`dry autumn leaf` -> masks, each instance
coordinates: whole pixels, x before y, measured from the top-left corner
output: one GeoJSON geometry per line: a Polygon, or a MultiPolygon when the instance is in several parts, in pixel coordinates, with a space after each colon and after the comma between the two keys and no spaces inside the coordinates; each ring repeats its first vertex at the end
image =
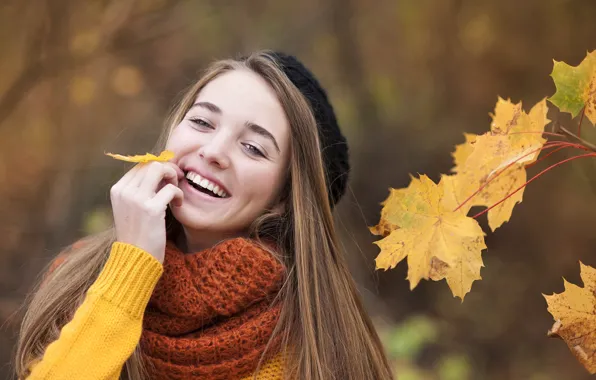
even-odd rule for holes
{"type": "Polygon", "coordinates": [[[174,157],[174,152],[167,150],[163,150],[158,157],[150,153],[147,153],[143,155],[126,156],[118,154],[106,153],[105,154],[115,159],[130,162],[144,163],[152,161],[166,162],[170,160],[170,159],[174,157]]]}
{"type": "Polygon", "coordinates": [[[452,168],[452,172],[456,172],[457,168],[464,165],[465,162],[469,156],[474,150],[475,139],[479,136],[474,134],[468,133],[464,133],[465,141],[464,143],[455,146],[455,150],[452,154],[455,164],[454,168],[452,168]]]}
{"type": "Polygon", "coordinates": [[[561,294],[544,295],[548,305],[548,310],[556,321],[549,332],[549,336],[556,336],[562,338],[577,358],[591,374],[596,374],[596,299],[595,295],[596,289],[596,269],[585,265],[580,262],[580,272],[584,287],[580,287],[564,280],[565,289],[561,294]]]}
{"type": "MultiPolygon", "coordinates": [[[[457,146],[453,154],[455,166],[452,170],[458,176],[463,177],[457,182],[461,185],[457,190],[460,199],[464,200],[473,195],[479,188],[483,189],[461,208],[466,212],[473,206],[492,206],[523,185],[526,181],[525,165],[534,162],[546,140],[541,135],[549,121],[546,117],[547,107],[544,99],[535,105],[528,115],[523,111],[521,103],[515,104],[499,98],[495,110],[491,127],[491,131],[479,136],[475,135],[466,135],[466,142],[457,146]]],[[[514,205],[522,201],[523,195],[523,188],[512,196],[488,212],[489,227],[493,231],[510,219],[514,205]]]]}
{"type": "Polygon", "coordinates": [[[585,106],[585,115],[591,121],[593,125],[596,125],[596,50],[587,54],[586,58],[577,66],[573,67],[564,62],[560,62],[554,61],[553,70],[551,74],[556,87],[556,93],[548,100],[564,112],[569,112],[574,118],[585,106]]]}
{"type": "MultiPolygon", "coordinates": [[[[399,227],[390,220],[397,218],[397,215],[392,215],[396,210],[390,207],[383,207],[381,214],[380,221],[377,226],[369,227],[371,233],[385,237],[389,235],[391,232],[399,227]]],[[[394,189],[390,188],[390,194],[388,198],[380,204],[383,206],[394,203],[399,203],[401,198],[405,192],[403,191],[406,189],[394,189]]]]}
{"type": "Polygon", "coordinates": [[[374,243],[380,247],[381,251],[375,260],[377,269],[391,269],[407,256],[409,288],[414,289],[421,279],[439,280],[445,278],[454,295],[462,299],[470,291],[473,281],[480,279],[480,270],[482,266],[481,251],[485,248],[483,231],[475,220],[466,216],[460,211],[454,211],[457,205],[456,195],[453,191],[453,177],[444,177],[438,185],[426,176],[421,176],[420,179],[413,178],[409,186],[404,189],[392,190],[389,198],[385,201],[379,224],[370,230],[387,237],[374,243]],[[388,228],[393,230],[388,234],[388,228]]]}

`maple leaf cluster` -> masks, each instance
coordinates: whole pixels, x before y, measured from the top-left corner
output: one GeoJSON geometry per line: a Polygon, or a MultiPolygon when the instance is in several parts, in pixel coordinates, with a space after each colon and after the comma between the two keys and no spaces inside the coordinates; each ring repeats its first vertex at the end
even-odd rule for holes
{"type": "MultiPolygon", "coordinates": [[[[546,99],[541,100],[526,113],[520,104],[498,98],[489,131],[482,135],[464,134],[465,142],[456,146],[453,153],[454,165],[450,175],[442,175],[438,185],[424,175],[412,179],[408,187],[400,189],[390,189],[389,197],[383,201],[379,224],[369,228],[372,233],[384,237],[375,243],[381,250],[375,261],[377,269],[390,269],[406,258],[408,263],[407,279],[412,291],[422,279],[437,281],[445,279],[454,296],[463,300],[475,280],[481,280],[480,270],[483,265],[481,254],[486,247],[484,240],[485,234],[475,218],[487,212],[489,229],[493,232],[511,218],[513,207],[522,201],[525,186],[552,168],[577,158],[596,157],[596,147],[580,138],[581,126],[584,116],[596,126],[596,51],[592,51],[577,67],[555,61],[551,75],[557,90],[548,100],[562,112],[568,112],[574,117],[581,113],[577,136],[564,129],[566,135],[545,132],[548,109],[546,99]],[[568,158],[553,165],[528,180],[526,168],[536,161],[541,152],[555,147],[548,155],[564,148],[575,148],[589,153],[568,158]],[[544,135],[572,137],[580,144],[560,141],[548,142],[544,135]],[[473,206],[487,207],[482,212],[470,217],[468,213],[473,206]]],[[[584,289],[565,281],[565,291],[559,294],[545,295],[549,311],[556,320],[548,335],[562,338],[590,374],[596,372],[596,269],[580,264],[584,289]]]]}
{"type": "MultiPolygon", "coordinates": [[[[522,202],[524,188],[531,180],[527,179],[526,167],[534,163],[545,148],[583,147],[577,144],[558,142],[547,142],[545,128],[550,122],[547,118],[548,107],[545,98],[538,102],[527,113],[523,110],[521,102],[516,104],[498,97],[489,131],[481,135],[464,133],[465,142],[457,146],[452,154],[454,161],[451,175],[442,175],[438,185],[426,176],[412,177],[409,187],[401,189],[390,189],[390,196],[382,203],[383,207],[378,225],[369,228],[372,233],[384,237],[375,243],[382,249],[375,261],[377,269],[392,269],[405,258],[408,263],[408,280],[412,291],[422,279],[440,280],[445,279],[455,297],[463,299],[471,289],[473,281],[481,279],[480,269],[483,265],[481,255],[484,245],[484,233],[475,218],[484,213],[488,213],[488,225],[493,232],[510,219],[515,205],[522,202]],[[468,215],[471,208],[476,206],[486,207],[485,211],[472,217],[468,215]]],[[[548,100],[564,112],[568,112],[575,116],[581,111],[592,123],[596,123],[596,51],[588,54],[582,63],[576,67],[555,61],[552,75],[558,91],[548,100]]]]}
{"type": "MultiPolygon", "coordinates": [[[[527,113],[523,111],[521,103],[514,104],[510,101],[499,98],[492,119],[490,131],[482,135],[465,134],[466,142],[457,146],[453,154],[455,165],[451,170],[454,174],[442,176],[437,185],[426,176],[411,179],[410,185],[404,189],[391,189],[390,196],[384,201],[379,224],[370,229],[374,233],[385,237],[376,243],[382,250],[376,259],[376,268],[391,269],[407,256],[409,288],[414,289],[421,279],[446,280],[453,294],[463,300],[471,288],[473,281],[481,279],[480,269],[483,265],[481,253],[486,247],[484,240],[485,235],[477,221],[467,214],[473,206],[490,207],[524,184],[527,179],[525,166],[535,161],[546,141],[542,136],[545,127],[548,123],[546,99],[541,100],[527,113]]],[[[513,207],[522,200],[523,187],[515,194],[488,211],[489,226],[493,231],[511,218],[513,207]]]]}

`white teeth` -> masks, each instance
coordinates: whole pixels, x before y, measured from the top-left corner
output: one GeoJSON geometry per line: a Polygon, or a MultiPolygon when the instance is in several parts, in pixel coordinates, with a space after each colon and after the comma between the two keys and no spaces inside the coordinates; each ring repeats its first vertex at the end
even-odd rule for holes
{"type": "Polygon", "coordinates": [[[200,182],[201,177],[197,174],[193,172],[187,172],[186,177],[187,178],[193,181],[197,181],[200,182]]]}
{"type": "Polygon", "coordinates": [[[226,192],[221,189],[216,185],[210,181],[202,177],[198,174],[193,172],[187,172],[186,177],[188,179],[199,186],[209,190],[221,197],[224,198],[228,196],[226,192]]]}

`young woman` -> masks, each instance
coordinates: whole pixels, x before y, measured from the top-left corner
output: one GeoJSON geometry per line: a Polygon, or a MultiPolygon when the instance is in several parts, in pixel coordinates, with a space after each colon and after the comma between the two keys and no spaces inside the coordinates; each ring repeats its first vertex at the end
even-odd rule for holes
{"type": "Polygon", "coordinates": [[[137,164],[110,189],[115,226],[106,232],[86,238],[58,257],[32,298],[22,324],[16,355],[17,377],[33,379],[181,379],[392,379],[392,374],[382,346],[370,318],[366,314],[338,244],[331,211],[345,190],[349,170],[347,146],[325,92],[311,73],[294,57],[265,50],[240,59],[215,62],[181,99],[154,151],[169,149],[176,154],[170,162],[137,164]]]}

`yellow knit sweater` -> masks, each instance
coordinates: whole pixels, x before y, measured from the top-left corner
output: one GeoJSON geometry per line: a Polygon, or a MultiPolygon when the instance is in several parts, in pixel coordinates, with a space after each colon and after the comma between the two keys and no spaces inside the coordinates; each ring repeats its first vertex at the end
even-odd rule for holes
{"type": "MultiPolygon", "coordinates": [[[[26,379],[73,380],[118,379],[124,364],[136,347],[141,337],[143,315],[152,293],[163,272],[163,265],[148,253],[132,245],[116,242],[112,246],[109,258],[95,283],[90,287],[82,304],[76,311],[72,320],[63,327],[58,339],[48,346],[42,359],[34,364],[30,375],[26,379]]],[[[282,379],[283,367],[279,354],[263,366],[256,379],[271,380],[282,379]]],[[[251,375],[242,380],[253,379],[251,375]]]]}

